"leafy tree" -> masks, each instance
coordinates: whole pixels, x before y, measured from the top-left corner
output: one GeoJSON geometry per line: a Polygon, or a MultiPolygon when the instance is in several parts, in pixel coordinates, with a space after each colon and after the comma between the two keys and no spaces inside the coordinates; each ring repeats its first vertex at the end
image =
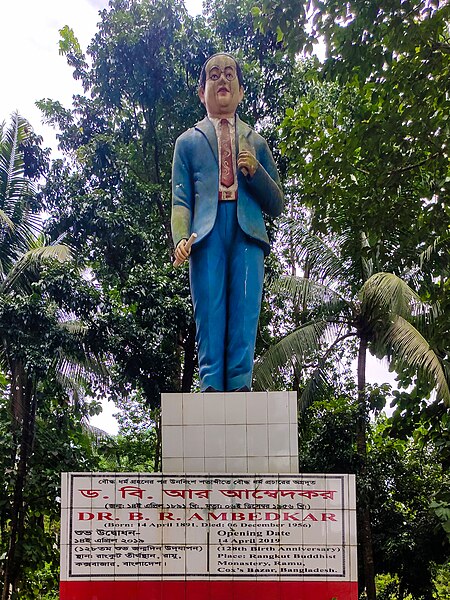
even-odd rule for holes
{"type": "Polygon", "coordinates": [[[447,562],[446,564],[436,569],[435,579],[436,591],[433,597],[436,600],[445,600],[446,596],[448,595],[448,591],[450,587],[450,564],[447,562]]]}
{"type": "MultiPolygon", "coordinates": [[[[66,471],[89,471],[99,467],[92,450],[92,442],[83,424],[89,409],[87,405],[75,407],[68,404],[67,396],[56,382],[47,381],[40,384],[37,392],[38,398],[36,416],[35,435],[23,492],[24,506],[24,527],[20,558],[20,567],[11,597],[23,600],[41,599],[56,600],[59,580],[60,477],[60,473],[66,471]]],[[[0,546],[3,552],[7,551],[11,533],[12,506],[15,486],[15,463],[13,436],[11,428],[10,398],[6,387],[0,395],[0,421],[1,443],[0,453],[1,469],[0,484],[2,491],[2,500],[0,506],[0,546]]]]}
{"type": "MultiPolygon", "coordinates": [[[[435,575],[437,565],[445,565],[450,553],[450,548],[436,517],[430,510],[429,501],[437,492],[441,485],[448,485],[448,474],[440,462],[439,451],[430,443],[424,449],[412,438],[403,442],[390,435],[391,425],[383,415],[367,426],[367,468],[365,476],[358,475],[358,504],[365,495],[372,508],[373,543],[377,576],[377,597],[392,600],[411,598],[430,599],[434,597],[442,585],[435,575]]],[[[300,469],[307,472],[351,473],[358,469],[359,459],[357,451],[354,423],[358,415],[358,404],[346,394],[338,397],[328,394],[326,399],[313,403],[306,411],[301,421],[301,434],[299,440],[300,469]]],[[[372,394],[379,394],[386,400],[387,390],[372,389],[372,394]]]]}
{"type": "Polygon", "coordinates": [[[231,53],[242,63],[245,93],[243,103],[238,107],[239,112],[247,122],[262,129],[270,144],[277,150],[277,127],[282,119],[291,93],[295,72],[295,62],[291,61],[274,33],[270,30],[263,33],[255,30],[251,9],[255,5],[255,0],[242,0],[237,3],[230,0],[208,0],[205,4],[204,12],[207,25],[215,35],[217,50],[231,53]]]}
{"type": "MultiPolygon", "coordinates": [[[[302,200],[310,210],[313,231],[326,235],[346,235],[345,259],[360,267],[363,279],[347,283],[354,298],[370,273],[391,272],[409,281],[425,301],[439,302],[440,313],[427,332],[427,338],[446,375],[449,351],[447,334],[449,319],[446,285],[448,277],[448,155],[448,33],[449,3],[412,1],[399,3],[353,1],[346,4],[335,2],[274,2],[267,0],[255,7],[253,13],[261,31],[277,30],[279,40],[293,56],[300,51],[311,52],[321,35],[327,47],[327,57],[321,69],[310,74],[313,85],[311,92],[287,110],[283,128],[283,149],[302,190],[302,200]],[[422,252],[431,260],[419,270],[417,256],[422,252]]],[[[398,395],[397,424],[408,414],[406,429],[410,432],[419,428],[419,421],[423,420],[428,437],[439,438],[443,449],[448,441],[439,421],[449,413],[444,402],[427,402],[430,388],[419,376],[414,395],[398,395]]],[[[414,381],[414,371],[397,364],[402,385],[414,381]]],[[[301,266],[309,276],[307,259],[301,266]]],[[[368,598],[375,598],[373,584],[368,598]]]]}
{"type": "MultiPolygon", "coordinates": [[[[346,249],[354,261],[372,260],[374,271],[391,271],[411,282],[418,271],[418,255],[423,252],[420,279],[412,284],[424,299],[441,303],[440,337],[448,330],[448,305],[446,287],[449,269],[448,248],[448,199],[449,187],[448,138],[448,71],[450,67],[448,47],[449,4],[413,1],[399,3],[354,1],[344,5],[333,1],[308,3],[286,2],[280,4],[269,0],[262,3],[257,19],[262,27],[278,28],[280,38],[291,53],[309,49],[322,35],[329,54],[321,68],[308,72],[309,90],[298,102],[288,109],[283,125],[282,148],[302,191],[302,201],[312,212],[312,230],[326,234],[353,233],[353,246],[346,249]],[[307,15],[311,15],[311,27],[305,27],[307,15]],[[360,235],[366,236],[367,243],[360,244],[360,235]]],[[[448,345],[441,339],[441,352],[448,355],[448,345]]]]}
{"type": "Polygon", "coordinates": [[[150,410],[142,394],[136,393],[132,393],[115,402],[120,411],[116,416],[119,426],[118,435],[100,442],[97,447],[97,451],[101,460],[100,469],[104,471],[131,472],[135,471],[142,472],[152,472],[161,470],[161,447],[160,414],[159,409],[150,410]]]}
{"type": "MultiPolygon", "coordinates": [[[[396,364],[417,370],[429,381],[433,381],[439,397],[448,405],[450,401],[449,377],[438,352],[433,349],[420,331],[427,314],[431,314],[408,285],[395,275],[387,273],[371,273],[371,262],[365,260],[363,273],[351,262],[339,255],[339,248],[328,247],[318,236],[312,235],[297,224],[293,224],[295,244],[308,259],[308,277],[284,276],[277,288],[280,293],[287,293],[304,313],[303,324],[292,332],[287,334],[262,357],[255,371],[258,388],[266,389],[274,385],[274,377],[285,364],[292,365],[299,379],[302,375],[302,370],[312,355],[318,356],[316,367],[303,393],[303,404],[309,404],[327,378],[323,369],[327,355],[346,340],[353,337],[357,339],[357,389],[356,396],[358,411],[356,422],[356,441],[359,459],[359,473],[365,479],[367,468],[367,444],[366,431],[370,408],[366,387],[366,356],[369,348],[379,356],[389,356],[396,364]],[[364,282],[357,293],[352,294],[358,280],[364,282]],[[419,318],[420,309],[423,313],[422,322],[419,318]]],[[[367,498],[361,495],[359,505],[359,528],[364,564],[365,584],[370,594],[375,597],[375,574],[372,550],[370,505],[367,498]]]]}
{"type": "Polygon", "coordinates": [[[396,574],[398,578],[398,597],[403,598],[409,593],[414,598],[431,599],[435,587],[434,578],[435,566],[448,560],[450,548],[444,532],[440,525],[437,517],[430,508],[430,501],[438,492],[440,487],[448,485],[448,473],[442,467],[437,449],[430,444],[423,448],[413,439],[402,441],[389,437],[390,423],[386,420],[381,420],[371,433],[369,440],[370,470],[370,490],[379,496],[371,501],[374,537],[375,559],[378,572],[396,574]]]}
{"type": "Polygon", "coordinates": [[[448,306],[445,282],[448,278],[448,214],[449,172],[448,153],[449,35],[449,5],[445,2],[363,2],[357,0],[344,4],[332,0],[324,2],[273,2],[266,0],[253,11],[261,29],[278,30],[280,40],[292,55],[300,51],[310,51],[320,37],[327,47],[327,57],[321,68],[308,74],[313,90],[288,110],[283,126],[283,148],[294,175],[299,178],[303,201],[313,212],[312,218],[314,231],[339,234],[350,230],[354,232],[353,259],[370,258],[376,270],[393,272],[409,279],[417,268],[417,257],[421,252],[429,259],[422,262],[422,280],[413,284],[424,298],[442,303],[442,333],[448,329],[448,306]],[[369,243],[362,247],[358,240],[362,231],[369,243]]]}
{"type": "MultiPolygon", "coordinates": [[[[70,255],[68,247],[60,244],[46,245],[44,237],[37,235],[39,206],[31,179],[33,172],[26,158],[42,156],[38,148],[33,150],[32,143],[38,143],[27,122],[14,114],[10,128],[2,128],[0,143],[0,208],[1,212],[0,277],[0,365],[8,380],[10,431],[8,442],[10,464],[11,491],[10,504],[4,515],[8,530],[2,596],[3,600],[9,599],[19,584],[25,547],[25,523],[27,516],[27,505],[24,493],[28,482],[36,432],[36,415],[42,396],[42,384],[52,375],[59,386],[77,388],[76,382],[80,377],[82,365],[94,366],[95,358],[86,346],[82,326],[68,316],[74,305],[60,298],[52,297],[43,276],[46,264],[51,271],[53,263],[69,261],[70,255]]],[[[34,175],[39,174],[39,164],[35,164],[34,175]]]]}
{"type": "Polygon", "coordinates": [[[84,257],[100,287],[102,311],[97,320],[100,338],[122,369],[117,381],[119,391],[130,382],[143,392],[150,406],[158,406],[161,390],[191,389],[195,367],[194,326],[191,313],[186,272],[174,273],[171,263],[170,214],[170,178],[173,147],[177,135],[201,116],[200,104],[196,94],[198,71],[211,46],[202,23],[189,17],[182,2],[165,0],[139,2],[118,0],[111,3],[109,10],[102,11],[99,28],[88,50],[91,61],[90,67],[73,34],[68,28],[62,30],[61,50],[89,95],[75,98],[76,109],[72,114],[55,101],[43,100],[40,104],[48,121],[60,127],[60,146],[63,151],[75,157],[75,162],[54,163],[44,191],[45,206],[52,216],[47,228],[55,238],[63,231],[68,231],[70,240],[84,257]]]}

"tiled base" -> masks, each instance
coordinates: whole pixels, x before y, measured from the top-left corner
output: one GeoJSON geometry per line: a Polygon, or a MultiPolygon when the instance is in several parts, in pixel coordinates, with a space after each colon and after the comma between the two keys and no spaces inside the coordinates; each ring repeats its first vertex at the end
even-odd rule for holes
{"type": "Polygon", "coordinates": [[[264,581],[214,581],[210,580],[190,581],[182,580],[178,581],[82,581],[74,582],[62,581],[60,585],[60,600],[122,600],[126,598],[134,600],[240,600],[244,598],[248,600],[329,600],[334,597],[343,600],[357,600],[357,583],[333,581],[323,582],[314,582],[300,581],[296,582],[264,581]]]}
{"type": "Polygon", "coordinates": [[[163,471],[175,473],[191,472],[254,473],[298,473],[298,441],[296,392],[227,392],[223,393],[162,394],[162,443],[163,471]]]}

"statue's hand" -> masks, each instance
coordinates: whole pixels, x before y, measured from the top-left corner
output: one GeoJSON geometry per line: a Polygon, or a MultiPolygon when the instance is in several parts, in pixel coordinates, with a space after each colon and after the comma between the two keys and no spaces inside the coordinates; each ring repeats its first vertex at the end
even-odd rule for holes
{"type": "Polygon", "coordinates": [[[190,244],[186,249],[187,241],[186,239],[182,239],[177,245],[175,251],[175,257],[177,265],[182,264],[189,256],[191,252],[190,244]]]}
{"type": "Polygon", "coordinates": [[[251,177],[253,177],[259,165],[259,163],[253,153],[247,150],[242,150],[244,151],[239,152],[237,162],[238,167],[246,176],[247,174],[251,177]]]}

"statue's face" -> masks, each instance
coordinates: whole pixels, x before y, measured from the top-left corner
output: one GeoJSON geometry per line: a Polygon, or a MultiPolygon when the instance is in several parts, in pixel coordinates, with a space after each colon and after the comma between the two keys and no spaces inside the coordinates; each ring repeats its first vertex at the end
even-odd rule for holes
{"type": "Polygon", "coordinates": [[[205,88],[199,88],[199,96],[201,101],[206,107],[209,116],[222,118],[234,116],[236,109],[244,94],[244,89],[240,87],[236,72],[236,64],[233,58],[225,55],[218,55],[210,59],[206,65],[206,77],[205,88]]]}

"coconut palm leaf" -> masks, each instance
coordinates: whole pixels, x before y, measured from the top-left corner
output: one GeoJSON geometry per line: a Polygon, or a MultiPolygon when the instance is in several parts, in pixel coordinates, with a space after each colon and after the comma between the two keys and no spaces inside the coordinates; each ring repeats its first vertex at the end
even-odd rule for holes
{"type": "Polygon", "coordinates": [[[325,396],[330,389],[330,385],[322,365],[315,369],[308,379],[299,398],[299,412],[300,414],[304,413],[311,404],[325,396]]]}
{"type": "Polygon", "coordinates": [[[92,373],[101,379],[108,379],[109,372],[105,362],[85,350],[81,340],[79,349],[78,356],[74,356],[74,352],[69,353],[61,350],[55,361],[55,371],[58,378],[65,388],[71,389],[76,389],[83,385],[89,380],[89,377],[92,373]]]}
{"type": "Polygon", "coordinates": [[[86,352],[82,358],[75,358],[61,348],[54,362],[53,372],[56,380],[59,384],[66,392],[68,397],[74,406],[81,410],[82,415],[81,422],[84,428],[89,428],[89,416],[85,406],[85,389],[88,387],[93,375],[99,380],[107,381],[109,378],[109,372],[105,364],[96,357],[91,354],[86,352]]]}
{"type": "Polygon", "coordinates": [[[11,230],[11,232],[14,232],[15,228],[16,227],[14,223],[10,218],[4,211],[0,209],[0,226],[5,226],[11,230]]]}
{"type": "Polygon", "coordinates": [[[6,200],[15,195],[14,191],[16,181],[19,185],[19,190],[27,183],[23,176],[23,165],[19,151],[19,144],[26,139],[26,134],[25,121],[16,113],[12,115],[11,127],[5,129],[3,126],[0,142],[0,199],[6,200]]]}
{"type": "MultiPolygon", "coordinates": [[[[285,237],[289,237],[289,243],[293,245],[296,249],[296,258],[298,262],[307,260],[310,271],[310,276],[318,281],[343,281],[349,276],[348,266],[334,249],[318,236],[312,233],[300,223],[292,219],[285,219],[286,230],[285,237]]],[[[345,241],[340,239],[336,243],[337,248],[345,241]]]]}
{"type": "Polygon", "coordinates": [[[388,322],[396,316],[399,315],[405,318],[410,318],[414,312],[417,312],[417,308],[423,306],[421,299],[405,282],[394,274],[381,272],[373,275],[367,280],[361,288],[358,296],[361,302],[361,313],[369,323],[384,316],[388,322]]]}
{"type": "Polygon", "coordinates": [[[419,262],[421,269],[425,263],[429,261],[432,255],[442,246],[449,246],[450,240],[450,233],[445,233],[447,234],[441,236],[437,236],[434,240],[419,256],[419,262]]]}
{"type": "Polygon", "coordinates": [[[64,320],[59,323],[60,327],[65,330],[72,334],[84,334],[88,330],[87,326],[78,320],[64,320]]]}
{"type": "Polygon", "coordinates": [[[439,328],[439,320],[443,313],[440,303],[436,303],[432,305],[422,304],[424,305],[417,307],[419,308],[414,316],[410,321],[420,332],[426,339],[431,340],[436,336],[442,337],[442,332],[439,328]],[[436,328],[436,324],[438,324],[438,329],[436,328]]]}
{"type": "Polygon", "coordinates": [[[27,121],[16,113],[12,115],[11,126],[6,129],[2,127],[0,143],[0,198],[1,208],[16,222],[21,222],[17,217],[21,216],[20,207],[16,211],[16,203],[17,199],[31,196],[34,192],[34,188],[32,184],[23,174],[23,158],[19,149],[21,144],[25,142],[29,137],[31,129],[27,121]]]}
{"type": "Polygon", "coordinates": [[[86,422],[83,426],[85,430],[95,444],[109,440],[111,440],[113,436],[109,434],[105,431],[86,422]]]}
{"type": "Polygon", "coordinates": [[[443,400],[448,406],[450,403],[449,374],[440,358],[430,346],[428,342],[414,326],[401,316],[398,316],[386,331],[384,337],[385,343],[392,347],[396,354],[397,360],[405,364],[418,370],[433,380],[437,391],[438,398],[443,400]]]}
{"type": "MultiPolygon", "coordinates": [[[[22,328],[19,337],[15,334],[16,319],[3,323],[0,350],[0,368],[10,376],[9,392],[11,409],[11,426],[16,432],[12,439],[11,456],[21,456],[9,478],[14,488],[14,501],[9,516],[9,526],[4,565],[4,588],[9,592],[17,567],[21,564],[23,539],[23,521],[27,508],[25,492],[33,446],[39,404],[52,401],[53,396],[46,396],[58,380],[69,401],[80,405],[80,413],[87,420],[88,410],[82,407],[84,392],[96,373],[105,373],[106,369],[99,359],[90,351],[81,325],[67,321],[58,328],[59,320],[67,315],[60,314],[56,300],[46,287],[38,307],[34,307],[31,284],[47,274],[40,267],[47,260],[66,262],[71,256],[69,248],[60,242],[49,246],[39,234],[42,219],[36,212],[37,203],[33,186],[24,174],[25,168],[21,146],[32,133],[25,121],[15,114],[11,127],[0,126],[0,306],[7,304],[31,309],[21,319],[22,328]],[[47,389],[47,381],[52,387],[47,389]]],[[[72,304],[67,296],[67,305],[72,304]]],[[[58,293],[58,304],[61,299],[58,293]]]]}
{"type": "Polygon", "coordinates": [[[255,387],[258,389],[273,389],[276,384],[276,378],[281,368],[287,365],[293,365],[296,369],[304,361],[306,356],[316,352],[321,348],[321,343],[325,343],[328,338],[333,335],[333,331],[337,327],[325,320],[320,320],[315,322],[311,322],[299,328],[284,337],[277,343],[269,348],[265,354],[257,361],[254,371],[255,387]]]}
{"type": "Polygon", "coordinates": [[[32,211],[30,201],[35,192],[32,182],[24,176],[23,154],[20,150],[20,145],[28,139],[31,129],[28,123],[17,114],[13,114],[11,126],[7,128],[3,125],[0,129],[0,209],[1,213],[0,224],[0,261],[4,271],[8,271],[14,264],[18,256],[28,250],[30,239],[37,234],[40,223],[40,217],[32,211]]]}
{"type": "Polygon", "coordinates": [[[370,278],[373,274],[373,261],[371,258],[367,258],[364,253],[364,250],[370,250],[370,245],[366,233],[362,231],[360,235],[361,239],[361,248],[363,251],[361,254],[361,265],[363,280],[365,281],[370,278]]]}
{"type": "Polygon", "coordinates": [[[308,278],[293,276],[282,276],[273,284],[272,289],[275,293],[286,294],[291,298],[294,303],[301,307],[310,307],[312,303],[314,305],[320,304],[324,310],[333,313],[347,309],[351,310],[352,306],[350,302],[344,298],[341,294],[329,286],[315,282],[308,278]]]}
{"type": "Polygon", "coordinates": [[[30,291],[30,281],[25,272],[35,269],[47,260],[56,260],[60,262],[65,262],[71,259],[71,252],[69,248],[62,244],[55,244],[55,245],[32,248],[19,258],[11,270],[8,272],[0,286],[0,293],[8,293],[15,288],[25,291],[30,291]]]}

